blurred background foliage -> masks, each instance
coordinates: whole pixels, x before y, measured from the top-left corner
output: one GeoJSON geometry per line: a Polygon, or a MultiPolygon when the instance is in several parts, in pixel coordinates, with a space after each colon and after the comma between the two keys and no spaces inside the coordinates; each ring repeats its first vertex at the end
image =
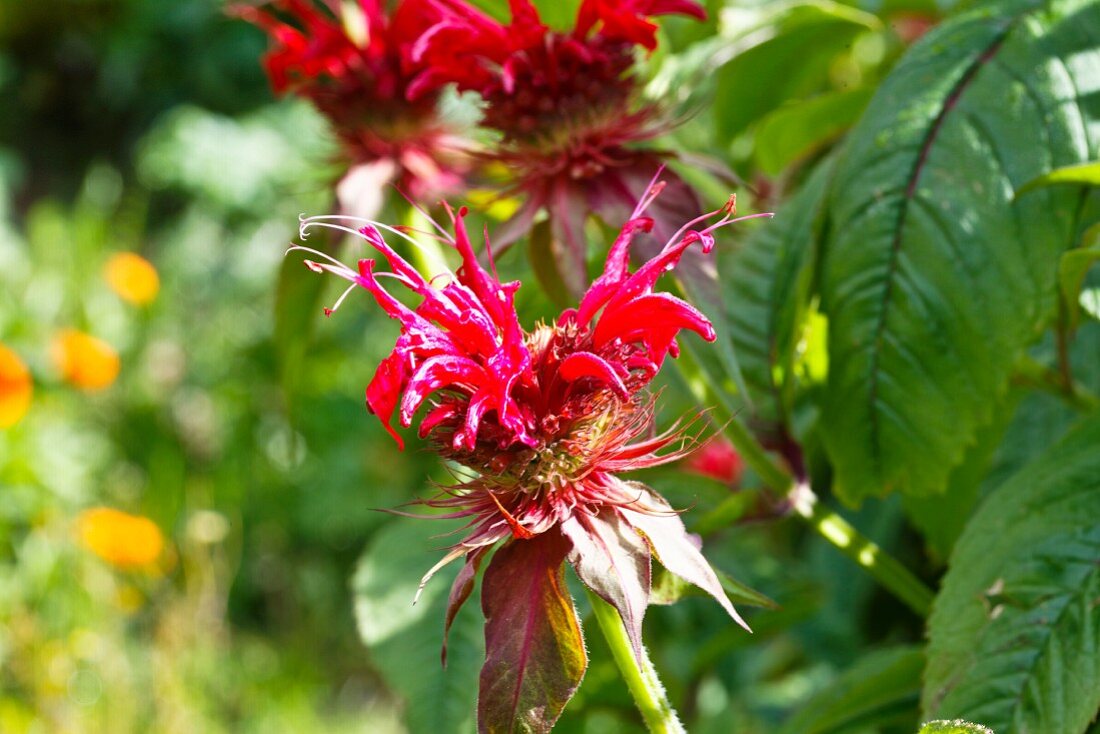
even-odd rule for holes
{"type": "MultiPolygon", "coordinates": [[[[413,442],[402,454],[363,408],[361,393],[392,341],[394,326],[359,301],[319,325],[310,312],[293,333],[304,357],[288,377],[274,325],[277,274],[301,213],[331,212],[337,149],[321,118],[305,103],[273,99],[257,59],[267,45],[261,31],[226,16],[217,0],[0,0],[0,344],[9,428],[0,431],[0,732],[445,732],[470,730],[481,641],[479,612],[470,604],[459,616],[446,672],[437,665],[446,581],[437,579],[416,609],[408,607],[417,579],[434,561],[440,528],[379,513],[423,494],[442,469],[413,442]]],[[[761,494],[751,470],[723,482],[671,469],[647,477],[705,538],[713,564],[775,600],[777,609],[747,611],[753,637],[731,627],[718,607],[699,598],[651,609],[645,632],[656,662],[691,732],[913,732],[917,726],[923,622],[761,494]]],[[[744,211],[779,201],[860,115],[879,82],[906,47],[950,8],[922,2],[777,3],[710,0],[708,23],[668,21],[659,51],[644,60],[648,95],[676,104],[688,118],[664,143],[720,160],[737,173],[744,211]]],[[[602,640],[590,633],[592,665],[559,730],[610,734],[641,729],[602,640]]],[[[866,502],[851,522],[933,582],[953,539],[950,527],[926,546],[894,498],[866,502]]],[[[1017,426],[1007,408],[984,457],[1004,477],[1022,463],[1019,452],[1037,452],[1036,421],[1017,426]]],[[[810,334],[800,342],[797,372],[810,391],[823,380],[823,343],[810,334]]],[[[694,399],[668,370],[663,421],[690,411],[694,399]]],[[[1052,396],[1020,395],[1059,429],[1070,421],[1052,396]]],[[[727,186],[684,165],[678,170],[715,201],[724,201],[727,186]]],[[[532,287],[521,302],[526,323],[551,311],[532,287]]],[[[501,267],[522,273],[524,262],[513,255],[501,267]]]]}

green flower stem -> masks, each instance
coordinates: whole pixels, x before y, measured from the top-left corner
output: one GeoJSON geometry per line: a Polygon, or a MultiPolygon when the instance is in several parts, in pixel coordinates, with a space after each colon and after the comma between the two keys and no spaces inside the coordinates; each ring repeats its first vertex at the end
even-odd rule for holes
{"type": "Polygon", "coordinates": [[[837,513],[822,505],[808,483],[799,481],[762,446],[748,428],[737,418],[735,409],[725,394],[715,388],[716,383],[694,356],[689,348],[683,348],[678,365],[690,389],[703,404],[713,406],[714,413],[723,430],[743,459],[772,491],[789,500],[796,515],[920,616],[928,617],[934,596],[933,592],[903,565],[875,543],[864,536],[837,513]]]}
{"type": "Polygon", "coordinates": [[[884,587],[921,617],[929,616],[934,597],[933,592],[896,559],[876,544],[862,535],[841,516],[820,503],[807,483],[799,483],[789,495],[795,513],[844,554],[867,572],[884,587]]]}
{"type": "Polygon", "coordinates": [[[618,611],[591,590],[586,589],[595,616],[625,682],[651,734],[686,734],[686,731],[668,700],[663,687],[652,663],[643,649],[643,661],[637,660],[618,611]]]}

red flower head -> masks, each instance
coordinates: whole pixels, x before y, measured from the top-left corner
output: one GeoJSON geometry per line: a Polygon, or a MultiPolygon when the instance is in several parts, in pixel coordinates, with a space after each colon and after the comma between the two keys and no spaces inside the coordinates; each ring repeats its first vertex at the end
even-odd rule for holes
{"type": "MultiPolygon", "coordinates": [[[[654,15],[679,14],[703,18],[703,9],[692,0],[583,0],[573,30],[567,33],[546,28],[530,0],[511,0],[512,22],[504,25],[458,0],[435,0],[410,57],[421,71],[410,92],[415,96],[454,82],[459,90],[476,92],[485,102],[483,125],[501,132],[501,141],[494,154],[515,173],[518,190],[528,199],[499,243],[506,246],[525,233],[540,210],[550,213],[559,269],[567,285],[579,296],[588,283],[583,222],[591,211],[609,222],[621,222],[631,213],[661,161],[661,154],[631,147],[668,129],[653,105],[638,104],[638,83],[631,72],[637,46],[652,50],[656,45],[654,15]]],[[[653,212],[655,242],[667,241],[683,218],[684,211],[697,212],[702,208],[693,192],[680,179],[671,177],[669,190],[653,212]]]]}
{"type": "MultiPolygon", "coordinates": [[[[317,252],[325,262],[306,262],[313,269],[338,275],[365,289],[402,328],[393,353],[383,361],[366,392],[368,406],[391,432],[394,413],[406,428],[425,401],[430,404],[418,430],[443,456],[468,468],[472,475],[425,504],[451,511],[443,516],[468,519],[468,534],[424,578],[422,586],[439,567],[463,555],[467,560],[452,589],[446,626],[471,592],[477,567],[494,545],[501,544],[484,575],[482,604],[486,617],[487,658],[482,673],[479,713],[483,731],[507,730],[513,721],[523,720],[530,731],[547,731],[578,684],[587,664],[575,612],[561,578],[567,560],[583,582],[619,610],[637,652],[641,654],[641,624],[649,599],[651,558],[714,596],[738,623],[743,624],[677,513],[651,488],[619,477],[621,473],[674,461],[688,453],[682,430],[652,435],[653,401],[644,391],[668,355],[677,355],[677,335],[685,329],[713,342],[716,333],[707,317],[685,301],[654,289],[660,276],[674,268],[689,248],[713,249],[713,230],[735,221],[730,206],[686,223],[653,258],[631,273],[627,261],[632,239],[654,225],[643,213],[662,186],[652,183],[610,250],[603,274],[593,282],[576,308],[564,311],[554,324],[523,330],[512,305],[519,282],[502,283],[477,262],[463,220],[465,209],[452,214],[454,237],[438,229],[463,260],[459,270],[425,279],[384,241],[383,229],[413,242],[408,231],[370,222],[358,231],[387,262],[390,272],[376,272],[376,260],[365,259],[353,270],[317,252]],[[403,305],[381,285],[383,276],[396,281],[423,299],[414,309],[403,305]]],[[[324,217],[304,220],[303,231],[311,225],[343,227],[324,217]]]]}
{"type": "Polygon", "coordinates": [[[455,138],[437,121],[437,94],[425,94],[412,101],[407,94],[413,78],[406,72],[408,52],[419,34],[418,19],[426,13],[425,0],[402,0],[388,16],[382,0],[359,0],[355,3],[324,2],[324,10],[312,0],[270,0],[270,6],[295,22],[289,25],[270,9],[246,5],[234,8],[236,13],[267,31],[273,44],[262,61],[276,94],[292,93],[308,99],[331,121],[353,164],[378,164],[396,169],[391,172],[414,197],[430,197],[456,189],[461,182],[455,138]]]}

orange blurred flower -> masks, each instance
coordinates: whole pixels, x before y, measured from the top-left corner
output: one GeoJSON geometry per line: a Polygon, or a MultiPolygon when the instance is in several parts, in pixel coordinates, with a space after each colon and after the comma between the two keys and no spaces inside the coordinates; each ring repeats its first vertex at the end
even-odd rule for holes
{"type": "Polygon", "coordinates": [[[150,565],[159,558],[164,548],[164,538],[158,526],[151,520],[142,516],[132,515],[112,508],[100,507],[83,511],[77,521],[77,534],[82,545],[101,559],[121,569],[132,569],[150,565]]]}
{"type": "Polygon", "coordinates": [[[119,252],[111,256],[104,267],[104,276],[111,289],[123,300],[136,305],[145,305],[153,301],[158,294],[160,283],[158,274],[155,268],[148,260],[132,252],[119,252]]]}
{"type": "Polygon", "coordinates": [[[87,390],[98,390],[110,386],[117,378],[120,368],[120,362],[117,352],[106,342],[79,331],[68,329],[60,332],[53,341],[52,350],[53,359],[64,379],[77,387],[87,390]]]}
{"type": "Polygon", "coordinates": [[[0,429],[9,428],[20,420],[29,407],[33,390],[33,385],[29,371],[26,366],[16,353],[0,343],[0,429]]]}

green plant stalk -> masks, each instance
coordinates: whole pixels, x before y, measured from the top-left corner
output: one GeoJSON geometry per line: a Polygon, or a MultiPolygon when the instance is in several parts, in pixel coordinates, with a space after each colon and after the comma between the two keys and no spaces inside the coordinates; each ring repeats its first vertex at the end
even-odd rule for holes
{"type": "Polygon", "coordinates": [[[636,658],[619,613],[614,608],[591,590],[586,589],[595,616],[623,678],[648,729],[651,734],[686,734],[686,730],[668,700],[663,686],[647,654],[643,648],[643,661],[636,658]]]}
{"type": "Polygon", "coordinates": [[[933,592],[896,559],[875,543],[864,536],[837,513],[822,505],[808,484],[800,482],[788,495],[795,513],[844,554],[867,572],[895,596],[921,617],[929,616],[934,597],[933,592]]]}
{"type": "Polygon", "coordinates": [[[736,411],[726,396],[716,389],[714,381],[688,348],[684,348],[677,364],[690,389],[700,401],[713,407],[716,419],[745,462],[757,473],[768,488],[789,500],[796,515],[921,617],[928,617],[935,594],[902,564],[875,543],[864,536],[837,513],[822,505],[808,483],[798,481],[789,470],[774,459],[736,415],[736,411]]]}

